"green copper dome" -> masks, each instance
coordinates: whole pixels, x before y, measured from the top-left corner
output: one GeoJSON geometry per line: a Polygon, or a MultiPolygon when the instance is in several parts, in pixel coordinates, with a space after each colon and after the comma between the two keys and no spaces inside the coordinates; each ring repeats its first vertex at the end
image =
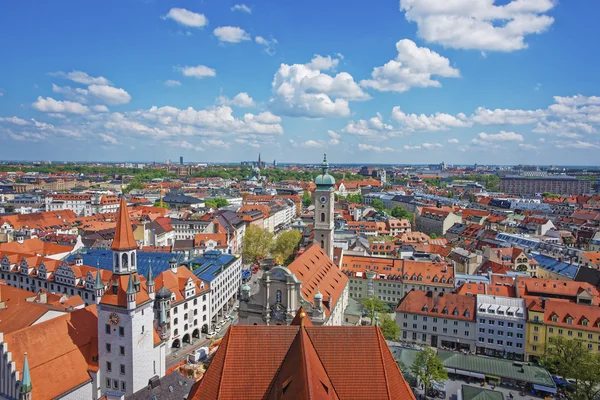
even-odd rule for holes
{"type": "Polygon", "coordinates": [[[326,158],[326,154],[324,154],[324,159],[322,165],[322,174],[317,176],[315,179],[315,183],[318,188],[329,188],[335,186],[335,178],[328,174],[328,163],[326,158]]]}

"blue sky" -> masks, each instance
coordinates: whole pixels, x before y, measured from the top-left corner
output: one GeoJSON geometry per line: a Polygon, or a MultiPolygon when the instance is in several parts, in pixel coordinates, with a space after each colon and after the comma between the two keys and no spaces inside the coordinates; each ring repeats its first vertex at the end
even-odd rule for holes
{"type": "Polygon", "coordinates": [[[597,42],[599,2],[535,0],[454,0],[305,1],[297,2],[269,0],[246,2],[217,0],[191,1],[127,0],[92,2],[69,0],[55,2],[1,2],[0,6],[0,110],[0,159],[48,160],[162,161],[183,156],[186,161],[235,161],[255,159],[260,151],[264,160],[284,162],[318,162],[325,148],[332,162],[375,163],[460,163],[597,165],[600,146],[600,83],[596,69],[600,52],[597,42]]]}

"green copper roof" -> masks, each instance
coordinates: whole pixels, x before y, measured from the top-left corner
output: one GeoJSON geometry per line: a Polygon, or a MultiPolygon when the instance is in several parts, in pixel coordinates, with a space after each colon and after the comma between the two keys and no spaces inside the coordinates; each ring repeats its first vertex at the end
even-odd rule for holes
{"type": "Polygon", "coordinates": [[[335,181],[334,177],[328,174],[328,163],[326,158],[326,154],[324,154],[324,158],[322,164],[322,174],[317,176],[315,179],[315,183],[318,187],[323,186],[331,186],[331,187],[335,185],[335,181]]]}
{"type": "Polygon", "coordinates": [[[136,292],[134,285],[134,277],[131,275],[130,275],[127,289],[126,294],[135,294],[136,292]]]}
{"type": "Polygon", "coordinates": [[[97,273],[95,283],[95,289],[98,290],[102,290],[104,289],[104,285],[101,278],[101,272],[99,265],[98,265],[97,269],[97,273]]]}
{"type": "Polygon", "coordinates": [[[31,392],[32,389],[32,385],[30,373],[27,356],[26,352],[24,356],[23,375],[21,392],[23,393],[27,393],[31,392]]]}

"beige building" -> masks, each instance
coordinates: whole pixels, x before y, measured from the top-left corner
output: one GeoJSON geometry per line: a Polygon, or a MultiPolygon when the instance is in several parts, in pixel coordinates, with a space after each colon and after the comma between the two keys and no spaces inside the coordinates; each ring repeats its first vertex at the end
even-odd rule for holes
{"type": "Polygon", "coordinates": [[[428,208],[423,208],[417,209],[416,221],[416,230],[430,235],[434,232],[437,236],[441,236],[445,235],[446,231],[456,223],[461,223],[463,218],[446,208],[426,207],[428,208]]]}

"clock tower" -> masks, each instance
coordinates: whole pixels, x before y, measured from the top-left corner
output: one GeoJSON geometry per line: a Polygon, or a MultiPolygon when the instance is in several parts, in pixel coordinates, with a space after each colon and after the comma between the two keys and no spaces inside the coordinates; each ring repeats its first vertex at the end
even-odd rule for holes
{"type": "Polygon", "coordinates": [[[151,377],[164,375],[164,342],[154,343],[154,314],[153,310],[154,288],[152,273],[149,273],[149,283],[139,274],[137,268],[137,244],[135,240],[124,196],[121,201],[117,217],[115,235],[111,248],[113,253],[113,269],[111,278],[104,289],[101,281],[97,283],[99,300],[97,304],[98,324],[98,398],[105,395],[108,400],[118,399],[136,392],[147,386],[151,377]]]}
{"type": "Polygon", "coordinates": [[[333,260],[333,250],[334,218],[334,200],[335,180],[332,176],[328,174],[328,164],[325,153],[322,165],[322,173],[315,178],[316,189],[313,194],[313,203],[315,207],[314,216],[314,241],[321,247],[331,260],[333,260]]]}

